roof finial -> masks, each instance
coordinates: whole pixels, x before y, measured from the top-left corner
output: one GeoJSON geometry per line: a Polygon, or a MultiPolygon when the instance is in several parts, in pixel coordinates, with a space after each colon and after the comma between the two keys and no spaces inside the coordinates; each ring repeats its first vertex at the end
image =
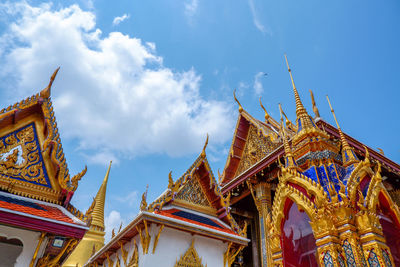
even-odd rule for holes
{"type": "Polygon", "coordinates": [[[208,144],[209,136],[207,132],[207,135],[205,143],[203,147],[203,149],[201,153],[201,156],[204,157],[206,156],[206,152],[205,151],[208,144]]]}
{"type": "Polygon", "coordinates": [[[350,165],[355,162],[358,162],[358,159],[351,147],[349,145],[339,125],[335,114],[329,99],[328,95],[326,95],[327,100],[329,105],[339,132],[340,138],[342,145],[342,155],[343,165],[346,167],[350,165]]]}
{"type": "Polygon", "coordinates": [[[146,200],[147,200],[148,189],[149,185],[147,183],[146,190],[142,195],[142,199],[140,205],[140,211],[144,211],[148,209],[147,208],[148,205],[146,200]]]}
{"type": "Polygon", "coordinates": [[[281,129],[284,147],[285,153],[285,167],[288,168],[296,168],[296,163],[294,159],[293,155],[286,136],[285,128],[283,124],[283,114],[281,104],[279,103],[280,114],[281,122],[281,129]]]}
{"type": "Polygon", "coordinates": [[[282,113],[285,118],[285,123],[286,127],[287,127],[292,130],[295,131],[296,131],[296,128],[294,124],[293,126],[293,124],[288,118],[282,108],[280,104],[279,107],[281,113],[282,113]]]}
{"type": "Polygon", "coordinates": [[[315,115],[315,117],[320,117],[320,114],[318,108],[317,108],[313,93],[311,89],[309,90],[310,92],[312,102],[313,110],[313,111],[315,115]]]}
{"type": "Polygon", "coordinates": [[[110,161],[109,166],[103,181],[97,194],[94,200],[94,205],[93,210],[91,214],[92,219],[91,226],[94,226],[98,228],[102,231],[104,231],[105,227],[104,222],[104,210],[106,194],[106,190],[110,171],[112,163],[112,161],[110,161]]]}
{"type": "Polygon", "coordinates": [[[270,117],[270,116],[267,111],[263,105],[261,99],[261,95],[259,99],[259,100],[261,108],[264,110],[265,116],[265,121],[268,122],[268,121],[270,117]]]}
{"type": "Polygon", "coordinates": [[[285,53],[285,58],[287,67],[290,75],[292,85],[295,97],[296,106],[296,110],[297,122],[298,131],[301,131],[302,129],[314,127],[310,117],[309,116],[301,101],[300,97],[296,88],[289,64],[287,58],[286,54],[285,53]]]}
{"type": "Polygon", "coordinates": [[[59,66],[54,72],[51,77],[49,83],[47,87],[40,92],[40,97],[47,98],[49,98],[51,93],[51,88],[55,78],[60,68],[59,66]]]}
{"type": "Polygon", "coordinates": [[[239,112],[240,114],[243,110],[243,108],[240,103],[236,97],[235,93],[236,91],[236,89],[234,89],[233,93],[235,101],[238,103],[239,107],[239,112]]]}

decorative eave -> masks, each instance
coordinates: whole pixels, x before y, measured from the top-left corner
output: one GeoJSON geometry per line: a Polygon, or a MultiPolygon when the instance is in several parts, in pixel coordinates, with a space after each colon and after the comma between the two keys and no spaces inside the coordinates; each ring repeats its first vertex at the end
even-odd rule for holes
{"type": "MultiPolygon", "coordinates": [[[[344,135],[350,146],[356,149],[356,153],[365,156],[365,148],[366,146],[370,154],[370,158],[379,162],[382,164],[382,167],[399,175],[400,175],[400,165],[394,162],[378,152],[371,148],[367,146],[350,136],[344,133],[344,135]]],[[[329,134],[339,139],[340,135],[338,129],[319,117],[316,121],[316,125],[320,128],[324,130],[329,134]]]]}
{"type": "Polygon", "coordinates": [[[31,203],[30,205],[38,206],[41,209],[37,211],[28,206],[5,202],[1,200],[2,204],[0,207],[0,223],[37,231],[45,232],[63,236],[81,239],[88,229],[85,223],[64,208],[58,205],[31,199],[2,192],[0,192],[0,197],[8,199],[15,199],[18,201],[25,203],[31,203]]]}
{"type": "Polygon", "coordinates": [[[242,183],[244,183],[248,178],[252,177],[261,171],[268,166],[276,162],[283,156],[285,152],[284,150],[283,143],[282,145],[275,149],[274,151],[267,155],[261,160],[252,166],[244,172],[234,178],[228,182],[222,185],[221,190],[223,195],[227,194],[233,189],[242,183]]]}
{"type": "Polygon", "coordinates": [[[54,203],[68,207],[71,198],[78,186],[78,182],[86,172],[86,167],[83,171],[71,178],[69,172],[62,146],[52,105],[50,94],[50,89],[58,69],[57,69],[51,78],[48,86],[39,93],[5,108],[0,111],[0,126],[2,137],[30,124],[34,125],[38,135],[39,149],[40,155],[43,159],[44,164],[43,168],[48,172],[50,183],[47,187],[34,184],[20,180],[10,178],[5,175],[0,174],[0,188],[14,194],[42,200],[47,202],[54,203]]]}
{"type": "MultiPolygon", "coordinates": [[[[251,125],[255,127],[260,135],[267,138],[272,138],[276,140],[280,139],[279,129],[273,125],[280,125],[271,117],[267,118],[274,123],[266,123],[256,119],[243,109],[239,114],[233,138],[227,159],[223,172],[220,178],[220,184],[224,185],[233,179],[240,174],[237,174],[238,167],[243,156],[243,152],[245,148],[248,136],[248,133],[251,125]]],[[[288,136],[293,136],[294,132],[288,128],[287,130],[288,136]]]]}
{"type": "Polygon", "coordinates": [[[116,253],[121,247],[121,243],[124,244],[131,241],[134,237],[138,235],[138,226],[147,223],[152,223],[191,233],[233,243],[239,245],[246,245],[249,241],[248,239],[235,234],[232,234],[191,223],[150,212],[143,211],[128,225],[114,237],[103,247],[90,258],[86,265],[87,266],[95,262],[99,264],[103,263],[106,258],[106,253],[116,253]]]}

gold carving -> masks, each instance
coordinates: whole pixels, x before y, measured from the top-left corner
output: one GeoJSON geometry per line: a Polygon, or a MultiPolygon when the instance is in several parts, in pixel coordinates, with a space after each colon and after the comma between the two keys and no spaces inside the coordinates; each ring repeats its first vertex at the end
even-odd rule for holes
{"type": "Polygon", "coordinates": [[[127,265],[128,253],[128,251],[124,249],[124,245],[123,242],[119,241],[121,242],[118,242],[120,246],[121,250],[122,259],[123,259],[125,267],[127,265]]]}
{"type": "Polygon", "coordinates": [[[29,267],[33,267],[35,262],[41,245],[46,235],[46,233],[44,232],[42,232],[39,238],[38,243],[36,247],[35,251],[30,264],[29,267]]]}
{"type": "Polygon", "coordinates": [[[193,240],[188,250],[180,257],[179,261],[177,260],[174,266],[175,267],[204,267],[204,264],[203,266],[202,261],[194,247],[194,240],[193,240]]]}
{"type": "Polygon", "coordinates": [[[245,171],[277,148],[281,143],[271,141],[271,137],[265,137],[255,126],[251,125],[250,126],[247,139],[242,155],[242,158],[240,162],[239,166],[236,172],[235,176],[237,176],[245,171]]]}
{"type": "Polygon", "coordinates": [[[152,254],[154,254],[157,246],[158,245],[158,241],[162,231],[164,229],[164,225],[161,225],[158,231],[158,233],[155,238],[153,246],[152,254]]]}
{"type": "Polygon", "coordinates": [[[211,205],[207,198],[207,197],[204,193],[199,181],[199,177],[197,173],[195,173],[192,177],[192,178],[187,180],[186,184],[180,189],[176,196],[176,199],[185,201],[196,205],[208,207],[211,207],[211,205]]]}
{"type": "Polygon", "coordinates": [[[37,267],[58,267],[59,265],[60,258],[66,253],[68,254],[77,244],[78,242],[78,240],[74,239],[70,239],[64,246],[64,247],[55,257],[51,258],[50,254],[47,254],[40,259],[39,260],[36,266],[37,267]]]}
{"type": "Polygon", "coordinates": [[[138,249],[135,238],[134,241],[134,250],[129,261],[129,265],[128,263],[127,267],[138,267],[138,262],[139,260],[138,255],[139,257],[138,251],[138,249]]]}
{"type": "Polygon", "coordinates": [[[224,264],[223,266],[226,267],[224,266],[230,267],[233,263],[234,262],[236,257],[239,253],[244,247],[245,246],[234,247],[232,242],[229,242],[227,249],[223,256],[224,264]]]}
{"type": "Polygon", "coordinates": [[[145,233],[143,235],[143,229],[139,228],[141,227],[136,226],[137,231],[139,232],[141,243],[142,248],[143,252],[144,255],[148,253],[148,251],[150,243],[151,237],[148,231],[147,221],[145,220],[143,220],[145,233]]]}

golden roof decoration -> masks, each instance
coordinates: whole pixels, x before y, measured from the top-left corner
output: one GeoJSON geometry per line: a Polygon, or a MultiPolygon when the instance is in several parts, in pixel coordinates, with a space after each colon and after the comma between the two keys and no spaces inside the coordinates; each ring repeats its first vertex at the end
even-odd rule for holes
{"type": "Polygon", "coordinates": [[[316,118],[320,117],[320,114],[318,109],[316,105],[315,98],[314,100],[314,95],[311,89],[309,90],[310,94],[312,103],[313,111],[314,113],[316,118]]]}
{"type": "Polygon", "coordinates": [[[353,150],[348,143],[339,125],[335,114],[329,99],[328,95],[326,96],[332,115],[333,113],[333,116],[339,132],[340,138],[342,145],[342,156],[343,166],[346,167],[354,163],[360,162],[359,161],[356,155],[353,150]]]}
{"type": "Polygon", "coordinates": [[[91,228],[95,228],[101,231],[104,231],[105,227],[104,220],[104,210],[106,194],[107,185],[109,177],[112,161],[110,161],[106,174],[102,183],[95,198],[94,198],[92,206],[92,210],[90,214],[91,222],[91,228]]]}
{"type": "Polygon", "coordinates": [[[1,110],[0,113],[1,124],[0,129],[0,152],[4,157],[0,162],[0,188],[4,190],[8,188],[10,193],[16,194],[58,204],[62,204],[67,207],[74,191],[77,189],[79,180],[85,175],[87,168],[71,178],[68,169],[61,142],[53,109],[51,99],[51,89],[59,69],[58,67],[52,75],[48,85],[41,92],[34,95],[1,110]],[[35,146],[34,150],[26,148],[33,145],[35,146]],[[10,190],[10,183],[14,186],[10,190]]]}
{"type": "Polygon", "coordinates": [[[239,113],[240,113],[244,110],[242,106],[237,98],[235,92],[236,92],[236,88],[233,92],[233,94],[234,98],[237,103],[239,107],[239,113]]]}

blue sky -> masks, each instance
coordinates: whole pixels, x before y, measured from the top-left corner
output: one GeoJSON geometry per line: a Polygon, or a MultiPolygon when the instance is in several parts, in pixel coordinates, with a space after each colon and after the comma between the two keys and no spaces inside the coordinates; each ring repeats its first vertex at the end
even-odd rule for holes
{"type": "Polygon", "coordinates": [[[313,89],[322,118],[334,123],[324,96],[329,94],[342,129],[347,133],[375,149],[379,147],[394,161],[400,162],[399,125],[399,78],[400,4],[396,1],[264,1],[254,0],[232,1],[191,0],[183,1],[85,1],[53,1],[1,2],[0,7],[0,103],[3,107],[36,93],[47,85],[50,75],[57,66],[62,66],[53,87],[52,98],[64,148],[71,173],[78,173],[87,163],[88,171],[75,194],[73,203],[83,211],[87,209],[105,174],[108,160],[113,159],[107,196],[106,214],[109,233],[122,220],[126,225],[137,213],[141,194],[149,183],[149,201],[158,196],[167,187],[168,173],[172,169],[175,180],[185,171],[200,153],[207,133],[211,135],[207,152],[214,174],[223,169],[237,117],[237,107],[231,94],[235,87],[244,108],[258,119],[264,118],[257,101],[260,96],[272,116],[278,118],[278,103],[282,103],[287,114],[293,121],[295,114],[291,86],[283,56],[287,52],[296,84],[306,106],[311,113],[308,89],[313,89]]]}

